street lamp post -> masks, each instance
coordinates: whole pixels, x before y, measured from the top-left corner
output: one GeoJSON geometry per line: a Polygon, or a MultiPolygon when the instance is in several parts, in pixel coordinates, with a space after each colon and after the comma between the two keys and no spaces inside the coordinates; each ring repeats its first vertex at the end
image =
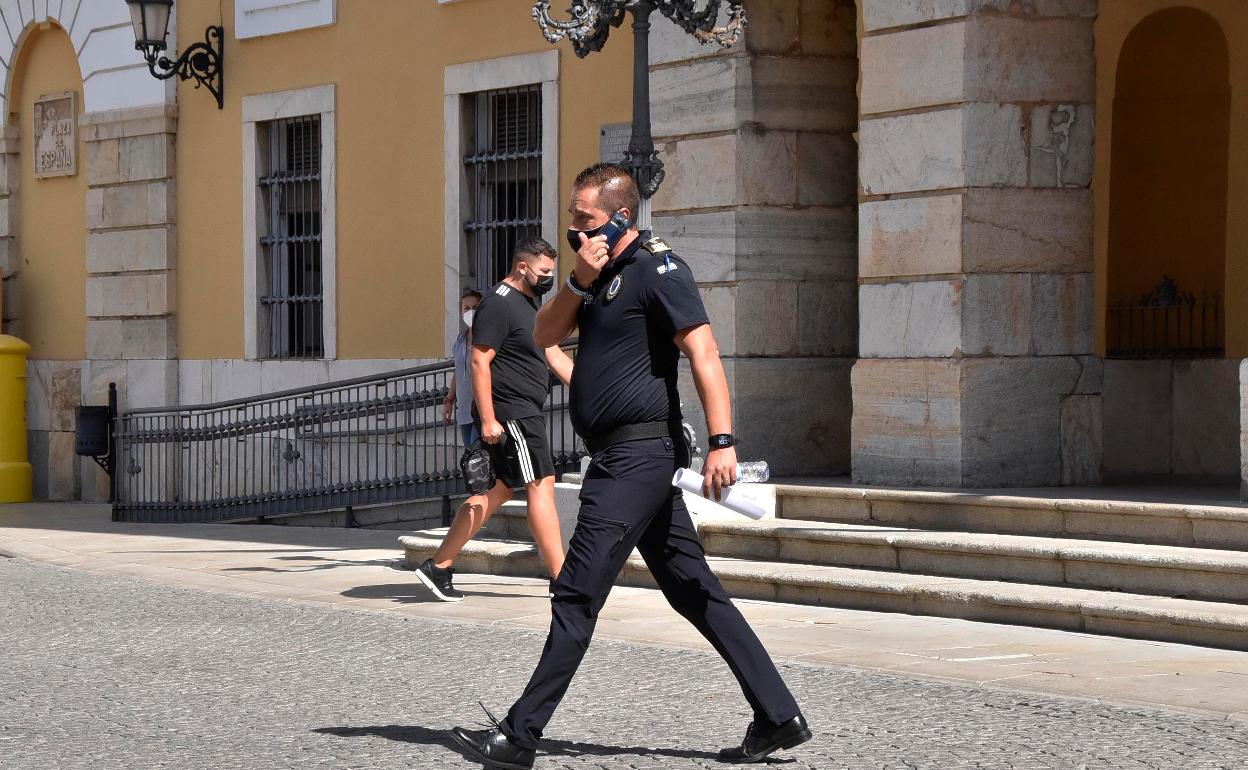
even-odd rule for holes
{"type": "Polygon", "coordinates": [[[696,0],[572,0],[569,20],[558,20],[551,16],[551,0],[537,0],[531,13],[548,42],[556,43],[565,38],[569,39],[577,56],[582,58],[604,46],[611,28],[621,26],[627,12],[632,12],[634,41],[633,108],[631,135],[623,164],[635,178],[642,196],[642,209],[638,218],[639,227],[647,230],[650,225],[650,200],[664,180],[664,167],[655,150],[651,129],[649,89],[649,36],[651,15],[656,10],[704,44],[717,44],[727,49],[737,42],[747,22],[742,0],[707,0],[699,10],[696,0]],[[726,24],[717,27],[722,7],[726,7],[726,24]]]}

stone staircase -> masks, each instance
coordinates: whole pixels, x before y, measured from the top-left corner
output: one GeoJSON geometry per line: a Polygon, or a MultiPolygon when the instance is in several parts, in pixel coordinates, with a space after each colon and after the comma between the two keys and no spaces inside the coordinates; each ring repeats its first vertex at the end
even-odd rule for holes
{"type": "MultiPolygon", "coordinates": [[[[1056,498],[1039,495],[1009,495],[782,485],[776,488],[776,518],[756,522],[736,516],[699,516],[698,527],[712,565],[726,587],[736,597],[1030,625],[1248,650],[1248,506],[1056,498]]],[[[543,574],[519,505],[502,510],[490,524],[492,537],[472,543],[456,565],[463,571],[532,576],[543,574]]],[[[441,537],[438,530],[401,537],[411,567],[428,557],[441,537]]],[[[635,553],[620,577],[622,585],[654,585],[635,553]]]]}

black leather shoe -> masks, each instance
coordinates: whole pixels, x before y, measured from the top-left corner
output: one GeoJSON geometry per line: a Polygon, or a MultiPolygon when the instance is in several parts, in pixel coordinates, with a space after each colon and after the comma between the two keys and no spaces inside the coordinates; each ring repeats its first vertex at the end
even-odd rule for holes
{"type": "Polygon", "coordinates": [[[740,764],[761,762],[768,756],[778,750],[793,748],[811,739],[812,734],[801,714],[779,725],[772,725],[759,722],[752,722],[741,745],[720,750],[718,758],[720,762],[740,764]]]}
{"type": "Polygon", "coordinates": [[[530,770],[534,765],[536,752],[531,749],[525,749],[511,742],[498,725],[498,720],[482,705],[494,726],[489,730],[472,730],[457,726],[451,730],[452,737],[462,747],[467,758],[481,763],[487,768],[496,768],[504,770],[530,770]]]}

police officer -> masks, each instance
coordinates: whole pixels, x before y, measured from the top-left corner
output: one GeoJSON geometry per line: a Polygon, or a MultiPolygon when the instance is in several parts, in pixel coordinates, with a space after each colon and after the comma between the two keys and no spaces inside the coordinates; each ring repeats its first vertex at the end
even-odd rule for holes
{"type": "Polygon", "coordinates": [[[706,313],[689,268],[662,240],[637,231],[634,223],[614,245],[601,232],[615,212],[632,220],[641,203],[635,182],[622,166],[599,163],[583,171],[575,181],[570,211],[573,227],[568,236],[579,252],[576,267],[559,294],[540,311],[533,335],[539,348],[557,344],[579,326],[580,344],[571,380],[571,420],[593,458],[583,484],[578,522],[553,593],[551,627],[541,658],[526,688],[503,721],[485,732],[456,727],[451,733],[468,757],[493,768],[531,768],[542,732],[565,693],[588,647],[599,613],[626,558],[637,547],[671,606],[697,628],[727,662],[755,715],[742,744],[720,751],[720,761],[748,764],[811,739],[811,733],[797,705],[761,643],[711,571],[680,491],[671,486],[674,472],[687,463],[677,391],[677,361],[682,351],[688,358],[707,417],[711,448],[704,469],[708,497],[736,482],[736,460],[727,383],[706,313]]]}

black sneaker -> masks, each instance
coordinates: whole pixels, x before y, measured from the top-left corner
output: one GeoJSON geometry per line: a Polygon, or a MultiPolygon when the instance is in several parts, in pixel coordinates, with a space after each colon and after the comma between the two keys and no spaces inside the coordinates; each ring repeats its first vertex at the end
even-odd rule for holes
{"type": "Polygon", "coordinates": [[[458,602],[464,600],[464,595],[453,587],[453,568],[440,569],[434,566],[432,559],[428,559],[415,570],[415,575],[434,595],[438,600],[446,602],[458,602]]]}

